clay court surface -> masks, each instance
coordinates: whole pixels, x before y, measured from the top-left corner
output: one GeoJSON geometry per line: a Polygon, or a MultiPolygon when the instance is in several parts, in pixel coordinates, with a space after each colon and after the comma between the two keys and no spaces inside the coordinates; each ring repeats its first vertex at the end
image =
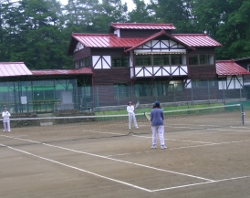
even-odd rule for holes
{"type": "MultiPolygon", "coordinates": [[[[228,126],[218,127],[211,127],[210,122],[208,127],[200,128],[190,125],[186,127],[179,125],[168,126],[170,121],[166,120],[165,125],[165,134],[166,150],[161,150],[158,145],[158,149],[151,149],[151,141],[150,124],[146,119],[138,118],[139,130],[132,129],[132,134],[127,129],[127,123],[94,124],[89,127],[85,124],[79,125],[58,125],[34,127],[12,128],[11,133],[1,132],[0,137],[0,188],[0,198],[77,198],[82,197],[87,198],[122,198],[126,197],[133,198],[169,197],[174,198],[192,198],[197,197],[201,198],[214,197],[223,198],[250,197],[250,116],[250,112],[246,112],[244,126],[238,118],[228,119],[228,126]],[[232,124],[236,119],[239,124],[232,124]]],[[[207,119],[199,118],[199,123],[205,124],[207,119]]]]}

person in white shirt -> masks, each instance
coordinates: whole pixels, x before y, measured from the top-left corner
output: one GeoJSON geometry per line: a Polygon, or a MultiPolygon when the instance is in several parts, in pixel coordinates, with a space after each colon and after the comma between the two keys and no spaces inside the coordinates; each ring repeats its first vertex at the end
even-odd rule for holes
{"type": "Polygon", "coordinates": [[[131,124],[133,119],[134,126],[135,124],[135,128],[137,128],[138,130],[138,125],[136,119],[134,111],[134,105],[133,107],[132,102],[129,102],[127,107],[128,117],[128,122],[129,130],[131,130],[131,124]]]}
{"type": "Polygon", "coordinates": [[[11,115],[7,110],[5,107],[3,113],[2,111],[3,125],[3,131],[6,132],[6,131],[10,132],[11,131],[10,128],[10,119],[9,118],[11,115]]]}

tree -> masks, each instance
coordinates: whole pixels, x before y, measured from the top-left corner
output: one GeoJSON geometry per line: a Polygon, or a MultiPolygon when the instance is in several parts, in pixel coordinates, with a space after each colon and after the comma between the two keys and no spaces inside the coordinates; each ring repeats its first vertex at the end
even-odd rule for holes
{"type": "Polygon", "coordinates": [[[135,9],[130,12],[129,15],[129,20],[130,22],[145,23],[153,23],[155,22],[154,11],[151,7],[145,4],[143,0],[133,0],[133,1],[135,5],[135,9]]]}
{"type": "Polygon", "coordinates": [[[6,61],[10,59],[11,53],[13,50],[15,45],[15,41],[18,37],[19,33],[18,25],[19,25],[21,19],[19,14],[18,9],[14,3],[10,1],[2,1],[0,5],[0,61],[6,61]]]}
{"type": "Polygon", "coordinates": [[[97,14],[98,16],[98,4],[99,4],[98,0],[68,0],[68,4],[65,6],[65,10],[66,14],[65,15],[66,27],[68,28],[75,29],[81,32],[90,32],[89,28],[92,26],[93,26],[93,21],[96,16],[97,14]]]}
{"type": "Polygon", "coordinates": [[[152,9],[155,11],[155,22],[162,23],[173,23],[177,28],[177,32],[195,32],[195,29],[193,23],[192,24],[191,5],[190,0],[158,0],[158,2],[153,0],[151,0],[152,9]]]}
{"type": "Polygon", "coordinates": [[[249,0],[212,0],[208,1],[204,0],[192,0],[193,8],[193,14],[196,22],[197,28],[201,31],[206,31],[208,35],[212,37],[222,43],[223,47],[217,49],[217,59],[230,59],[236,57],[249,56],[249,51],[250,47],[248,47],[250,43],[249,33],[250,31],[250,27],[249,23],[250,17],[249,8],[250,10],[250,4],[249,0]]]}
{"type": "MultiPolygon", "coordinates": [[[[63,61],[65,56],[65,52],[60,47],[61,40],[62,36],[60,33],[60,28],[62,23],[59,17],[61,13],[60,8],[60,4],[54,0],[22,0],[17,8],[20,14],[19,17],[21,20],[16,28],[18,31],[18,39],[14,39],[14,48],[12,51],[10,58],[11,61],[22,61],[26,63],[30,69],[51,69],[67,67],[63,61]]],[[[67,65],[70,62],[65,61],[67,65]]]]}
{"type": "Polygon", "coordinates": [[[111,22],[127,22],[128,15],[127,12],[127,6],[122,4],[121,0],[103,0],[101,4],[98,7],[98,12],[95,18],[94,17],[92,32],[96,32],[107,33],[109,29],[109,26],[111,22]]]}

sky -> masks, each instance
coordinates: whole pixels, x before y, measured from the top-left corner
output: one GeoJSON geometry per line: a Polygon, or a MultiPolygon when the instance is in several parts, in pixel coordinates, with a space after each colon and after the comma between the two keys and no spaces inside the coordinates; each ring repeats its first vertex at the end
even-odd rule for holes
{"type": "MultiPolygon", "coordinates": [[[[129,11],[131,11],[134,7],[133,1],[131,0],[122,0],[123,5],[126,1],[128,6],[129,11]]],[[[66,5],[68,1],[69,0],[58,0],[64,5],[66,5]]],[[[144,1],[146,4],[149,3],[149,0],[144,0],[144,1]]]]}

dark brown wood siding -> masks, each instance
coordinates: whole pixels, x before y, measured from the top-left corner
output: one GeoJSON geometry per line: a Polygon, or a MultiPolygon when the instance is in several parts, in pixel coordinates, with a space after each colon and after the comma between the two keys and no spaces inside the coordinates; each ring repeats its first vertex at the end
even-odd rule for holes
{"type": "Polygon", "coordinates": [[[217,75],[216,74],[216,70],[215,65],[209,65],[207,66],[204,65],[200,66],[189,66],[189,72],[188,77],[192,79],[192,80],[196,80],[201,79],[201,80],[216,79],[217,75]]]}
{"type": "Polygon", "coordinates": [[[79,60],[90,56],[91,54],[90,48],[86,48],[81,50],[80,50],[74,53],[73,57],[73,61],[79,60]]]}
{"type": "MultiPolygon", "coordinates": [[[[146,29],[140,30],[134,30],[128,29],[130,30],[121,30],[120,33],[120,37],[125,38],[125,37],[129,37],[133,38],[134,36],[134,38],[139,37],[146,37],[151,36],[156,33],[160,32],[162,30],[144,30],[146,29]]],[[[167,30],[165,31],[169,34],[171,34],[171,30],[167,30]]]]}
{"type": "Polygon", "coordinates": [[[210,47],[198,48],[198,47],[194,49],[197,49],[193,51],[189,51],[188,54],[214,54],[215,56],[215,52],[214,49],[215,51],[214,47],[210,47]]]}
{"type": "Polygon", "coordinates": [[[125,53],[123,48],[111,48],[113,49],[107,48],[95,48],[91,49],[91,55],[114,55],[118,56],[116,55],[125,56],[129,56],[129,55],[125,53]]]}
{"type": "Polygon", "coordinates": [[[126,84],[130,84],[130,69],[128,68],[115,68],[113,69],[97,69],[93,70],[94,74],[93,81],[93,85],[106,85],[121,84],[125,83],[126,84]]]}
{"type": "Polygon", "coordinates": [[[214,65],[206,65],[190,66],[189,63],[189,55],[194,54],[209,54],[214,55],[214,60],[216,60],[215,54],[214,47],[210,47],[208,48],[196,48],[196,50],[194,51],[189,51],[187,54],[188,75],[188,78],[190,78],[193,80],[199,80],[197,79],[204,80],[215,79],[217,78],[216,71],[216,67],[214,62],[214,65]]]}

